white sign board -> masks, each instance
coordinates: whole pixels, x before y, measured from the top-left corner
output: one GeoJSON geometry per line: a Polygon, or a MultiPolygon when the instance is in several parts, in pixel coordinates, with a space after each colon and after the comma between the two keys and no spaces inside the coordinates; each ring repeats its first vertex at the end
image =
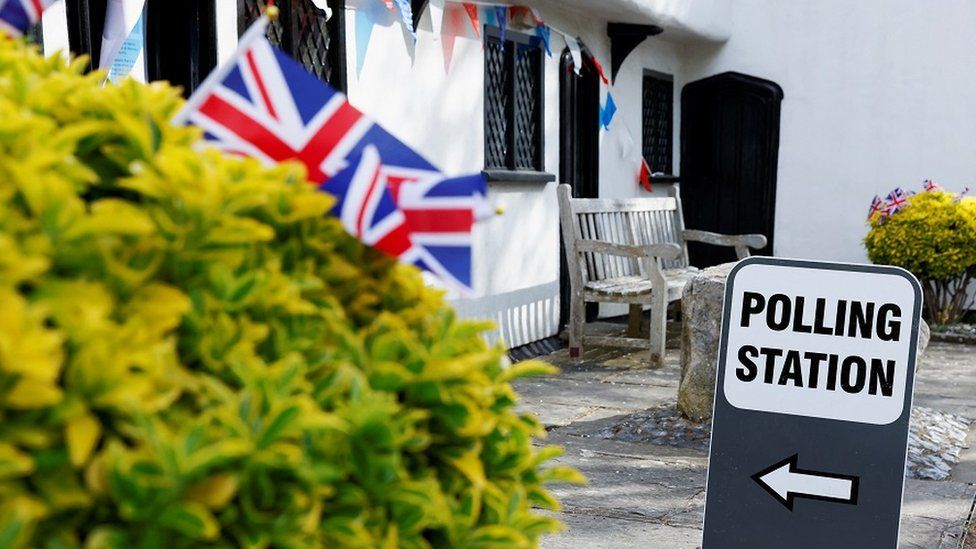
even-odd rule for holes
{"type": "Polygon", "coordinates": [[[921,305],[921,287],[912,275],[899,268],[755,257],[741,261],[731,270],[726,285],[709,458],[703,538],[703,549],[811,547],[897,548],[921,305]]]}
{"type": "Polygon", "coordinates": [[[727,356],[723,365],[725,395],[733,406],[745,409],[875,424],[889,424],[902,415],[911,348],[909,338],[901,336],[911,331],[916,289],[908,278],[875,272],[831,271],[763,264],[749,264],[736,274],[736,291],[732,296],[727,356]]]}

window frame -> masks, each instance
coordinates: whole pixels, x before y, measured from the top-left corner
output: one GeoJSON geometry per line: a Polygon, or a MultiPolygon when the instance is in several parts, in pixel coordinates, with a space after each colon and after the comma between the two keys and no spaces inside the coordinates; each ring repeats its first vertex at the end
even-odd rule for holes
{"type": "Polygon", "coordinates": [[[504,56],[504,70],[508,78],[505,88],[505,92],[508,99],[505,111],[505,117],[507,124],[505,138],[506,150],[504,166],[490,165],[488,151],[493,138],[489,131],[489,86],[492,78],[487,50],[490,42],[497,46],[501,41],[501,31],[497,26],[485,25],[483,29],[483,37],[485,49],[484,68],[484,165],[484,173],[490,181],[525,182],[547,182],[555,180],[555,175],[545,172],[545,73],[547,60],[542,42],[538,37],[509,30],[505,32],[504,56]],[[515,53],[520,48],[531,48],[536,58],[535,67],[532,74],[536,81],[533,97],[536,107],[532,117],[532,122],[537,130],[532,141],[534,161],[532,168],[517,167],[518,127],[519,126],[516,103],[518,84],[517,72],[515,68],[515,53]]]}
{"type": "Polygon", "coordinates": [[[652,176],[652,181],[665,182],[676,182],[680,179],[674,174],[674,146],[675,142],[674,99],[674,75],[650,69],[644,69],[641,82],[641,154],[653,173],[663,173],[663,175],[652,176]],[[654,106],[648,103],[648,84],[655,81],[668,83],[670,93],[668,102],[669,112],[667,119],[666,146],[667,150],[666,155],[667,159],[665,169],[659,169],[652,161],[656,151],[650,150],[648,146],[648,109],[654,106]]]}

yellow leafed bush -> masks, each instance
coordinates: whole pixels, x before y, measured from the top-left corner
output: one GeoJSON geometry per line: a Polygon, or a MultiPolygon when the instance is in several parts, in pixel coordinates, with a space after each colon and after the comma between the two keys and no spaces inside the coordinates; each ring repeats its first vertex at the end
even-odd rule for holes
{"type": "Polygon", "coordinates": [[[939,325],[958,321],[968,308],[967,289],[976,271],[976,199],[970,198],[955,199],[955,195],[941,191],[919,193],[909,198],[909,205],[899,212],[886,216],[875,214],[870,220],[870,230],[865,239],[869,259],[874,263],[900,266],[913,273],[922,283],[925,294],[925,306],[930,319],[939,325]]]}
{"type": "Polygon", "coordinates": [[[327,213],[334,199],[308,185],[298,164],[266,169],[255,162],[194,150],[198,132],[167,123],[182,101],[168,85],[101,86],[101,75],[82,75],[81,64],[43,58],[20,42],[0,39],[0,547],[442,547],[530,547],[559,524],[531,509],[557,507],[544,483],[581,480],[575,470],[543,466],[559,449],[532,447],[542,432],[535,418],[515,413],[511,379],[548,370],[536,362],[505,369],[501,350],[487,347],[478,336],[486,327],[458,321],[436,292],[427,289],[414,269],[399,265],[351,239],[327,213]]]}

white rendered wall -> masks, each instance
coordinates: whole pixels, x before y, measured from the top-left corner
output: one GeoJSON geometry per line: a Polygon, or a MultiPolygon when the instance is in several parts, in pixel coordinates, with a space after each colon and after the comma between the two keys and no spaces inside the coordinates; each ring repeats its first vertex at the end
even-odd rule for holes
{"type": "Polygon", "coordinates": [[[731,15],[731,38],[723,47],[688,47],[687,78],[693,80],[726,71],[736,71],[771,80],[782,86],[783,94],[775,231],[775,254],[780,256],[866,262],[862,239],[867,230],[864,220],[870,199],[897,186],[919,190],[923,179],[932,178],[953,192],[974,184],[976,137],[976,58],[973,42],[976,31],[976,4],[970,0],[923,2],[908,0],[819,0],[815,2],[783,2],[779,0],[737,0],[731,15]]]}

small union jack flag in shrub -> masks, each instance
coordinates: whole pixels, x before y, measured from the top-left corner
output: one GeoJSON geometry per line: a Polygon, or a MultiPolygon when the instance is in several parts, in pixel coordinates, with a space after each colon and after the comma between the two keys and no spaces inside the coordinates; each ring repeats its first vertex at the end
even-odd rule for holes
{"type": "MultiPolygon", "coordinates": [[[[872,221],[876,219],[883,222],[887,217],[899,212],[911,205],[910,198],[916,193],[912,191],[905,192],[901,187],[896,187],[882,199],[876,195],[872,200],[869,207],[868,221],[872,221]]],[[[942,193],[949,194],[933,180],[925,179],[922,186],[925,193],[942,193]]],[[[958,193],[953,197],[952,202],[956,203],[961,201],[969,191],[970,187],[965,187],[962,191],[958,193]]]]}

